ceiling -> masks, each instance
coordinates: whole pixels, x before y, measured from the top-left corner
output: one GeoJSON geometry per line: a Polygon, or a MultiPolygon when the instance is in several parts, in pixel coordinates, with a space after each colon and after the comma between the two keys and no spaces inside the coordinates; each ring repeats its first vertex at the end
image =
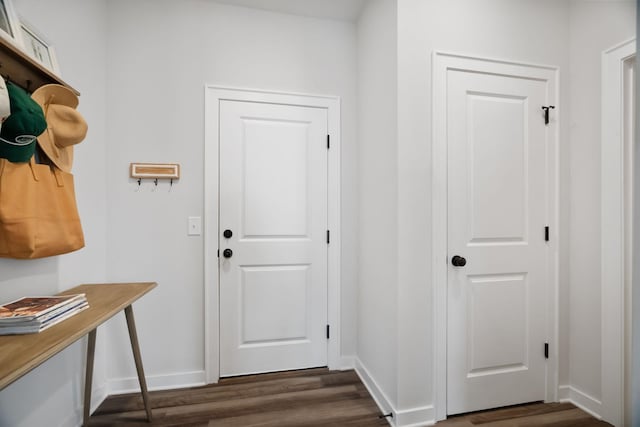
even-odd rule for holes
{"type": "Polygon", "coordinates": [[[367,0],[266,0],[213,0],[219,3],[290,14],[310,17],[348,21],[356,21],[364,5],[367,0]]]}

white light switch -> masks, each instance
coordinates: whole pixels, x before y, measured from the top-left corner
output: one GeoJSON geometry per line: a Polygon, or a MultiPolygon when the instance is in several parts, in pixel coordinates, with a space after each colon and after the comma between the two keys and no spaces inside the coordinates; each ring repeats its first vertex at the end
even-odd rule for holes
{"type": "Polygon", "coordinates": [[[195,236],[201,235],[202,230],[202,226],[201,217],[188,217],[188,235],[197,235],[195,236]]]}

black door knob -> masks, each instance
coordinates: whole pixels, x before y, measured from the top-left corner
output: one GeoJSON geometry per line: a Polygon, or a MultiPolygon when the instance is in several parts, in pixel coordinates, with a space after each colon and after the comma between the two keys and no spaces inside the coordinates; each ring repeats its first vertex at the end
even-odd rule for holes
{"type": "Polygon", "coordinates": [[[463,257],[456,255],[452,257],[451,261],[453,266],[458,267],[464,267],[466,264],[466,259],[463,257]]]}
{"type": "Polygon", "coordinates": [[[226,258],[231,258],[233,254],[233,251],[230,249],[225,249],[223,252],[223,256],[226,258]]]}
{"type": "Polygon", "coordinates": [[[231,238],[233,234],[233,232],[231,230],[227,229],[225,231],[224,229],[223,236],[226,238],[231,238]]]}

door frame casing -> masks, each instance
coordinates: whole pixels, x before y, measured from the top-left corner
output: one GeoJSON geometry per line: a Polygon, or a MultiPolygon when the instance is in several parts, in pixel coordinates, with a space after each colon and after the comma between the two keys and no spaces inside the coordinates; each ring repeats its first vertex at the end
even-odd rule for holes
{"type": "Polygon", "coordinates": [[[340,212],[340,156],[341,148],[340,97],[294,93],[275,91],[206,85],[205,89],[204,190],[204,289],[205,378],[207,383],[217,383],[220,377],[219,357],[220,353],[219,266],[217,257],[219,229],[219,103],[224,100],[253,102],[327,109],[328,122],[327,127],[330,136],[331,146],[328,152],[328,195],[327,199],[328,227],[331,232],[331,242],[328,246],[327,271],[327,319],[331,329],[331,335],[328,341],[327,358],[329,369],[340,369],[340,342],[341,338],[340,311],[341,280],[340,275],[341,247],[340,212]]]}
{"type": "Polygon", "coordinates": [[[601,170],[601,337],[601,380],[602,386],[601,415],[604,420],[615,425],[622,425],[624,418],[625,339],[625,229],[625,209],[628,202],[625,192],[625,173],[627,169],[625,161],[626,135],[625,136],[624,74],[627,61],[634,60],[636,53],[636,39],[633,38],[602,52],[602,89],[601,170]]]}
{"type": "Polygon", "coordinates": [[[556,401],[558,394],[558,300],[559,284],[558,267],[559,259],[558,164],[560,107],[559,102],[559,68],[552,66],[529,64],[475,56],[434,51],[432,56],[432,243],[434,338],[434,362],[433,367],[434,389],[434,404],[436,420],[447,419],[447,313],[448,261],[448,220],[447,113],[447,72],[451,69],[548,81],[548,101],[557,107],[553,110],[552,125],[547,128],[546,169],[547,208],[546,219],[551,231],[547,254],[547,266],[546,333],[550,348],[546,369],[545,401],[556,401]]]}

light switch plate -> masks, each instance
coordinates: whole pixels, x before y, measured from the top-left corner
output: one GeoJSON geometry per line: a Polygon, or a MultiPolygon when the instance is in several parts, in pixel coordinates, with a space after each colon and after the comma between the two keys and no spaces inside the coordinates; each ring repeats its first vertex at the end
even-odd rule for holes
{"type": "Polygon", "coordinates": [[[202,224],[201,217],[188,217],[188,235],[193,235],[197,236],[201,235],[202,231],[202,224]]]}

